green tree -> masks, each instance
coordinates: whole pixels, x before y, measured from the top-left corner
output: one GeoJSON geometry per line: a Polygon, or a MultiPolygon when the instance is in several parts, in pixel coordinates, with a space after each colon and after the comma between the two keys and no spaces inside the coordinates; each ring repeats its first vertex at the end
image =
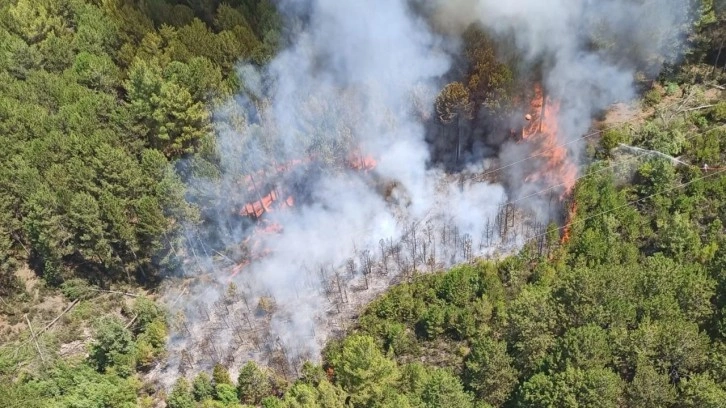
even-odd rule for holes
{"type": "Polygon", "coordinates": [[[286,393],[284,397],[282,406],[288,408],[341,408],[345,407],[345,396],[342,390],[325,381],[315,386],[310,384],[300,383],[294,384],[286,393]]]}
{"type": "Polygon", "coordinates": [[[327,380],[326,375],[324,371],[321,367],[310,362],[306,361],[303,365],[301,369],[300,376],[300,381],[310,385],[315,386],[327,380]]]}
{"type": "Polygon", "coordinates": [[[219,384],[227,384],[232,385],[231,378],[228,369],[223,365],[218,363],[214,365],[213,370],[212,379],[215,386],[219,384]]]}
{"type": "Polygon", "coordinates": [[[395,362],[387,359],[376,346],[374,339],[368,336],[354,335],[345,339],[339,354],[334,355],[329,363],[335,368],[336,381],[344,390],[351,394],[351,402],[356,406],[365,406],[381,398],[385,388],[395,382],[399,374],[395,362]]]}
{"type": "Polygon", "coordinates": [[[456,118],[460,116],[467,118],[471,113],[472,107],[469,98],[469,93],[466,87],[461,82],[453,82],[446,85],[441,91],[437,97],[435,106],[440,121],[446,124],[450,123],[456,118]]]}
{"type": "Polygon", "coordinates": [[[162,72],[159,66],[137,60],[129,72],[129,78],[125,84],[129,97],[131,109],[133,113],[140,133],[150,146],[163,152],[168,157],[173,157],[192,152],[196,143],[210,131],[209,122],[209,114],[202,103],[193,101],[190,91],[175,82],[165,81],[162,76],[162,72]]]}
{"type": "Polygon", "coordinates": [[[726,390],[717,384],[706,374],[698,374],[686,380],[680,387],[681,393],[678,399],[678,405],[687,408],[722,408],[726,399],[726,390]]]}
{"type": "Polygon", "coordinates": [[[200,372],[194,379],[192,383],[192,393],[196,401],[203,401],[212,398],[214,390],[212,384],[210,377],[204,372],[200,372]]]}
{"type": "Polygon", "coordinates": [[[513,79],[512,73],[508,66],[502,62],[501,55],[497,55],[496,44],[484,31],[472,24],[463,34],[465,56],[469,65],[468,80],[467,87],[475,104],[485,106],[494,114],[509,106],[513,79]]]}
{"type": "Polygon", "coordinates": [[[617,375],[607,369],[599,369],[581,370],[568,367],[564,372],[557,373],[549,376],[543,373],[538,373],[522,384],[519,398],[520,406],[529,407],[594,408],[619,407],[621,402],[623,385],[617,375]]]}
{"type": "Polygon", "coordinates": [[[151,367],[152,363],[164,355],[166,342],[168,334],[166,324],[162,321],[156,320],[147,324],[143,332],[138,335],[136,343],[136,356],[137,363],[140,367],[147,368],[151,367]]]}
{"type": "Polygon", "coordinates": [[[284,400],[284,406],[292,408],[309,408],[318,407],[318,396],[314,387],[310,385],[302,383],[296,383],[286,392],[284,400]]]}
{"type": "Polygon", "coordinates": [[[628,406],[635,407],[650,408],[665,407],[670,406],[675,402],[676,396],[676,389],[670,382],[670,378],[666,375],[658,373],[656,369],[645,361],[638,364],[635,376],[632,381],[627,387],[627,393],[628,406]]]}
{"type": "Polygon", "coordinates": [[[116,372],[122,375],[129,375],[132,371],[130,367],[133,363],[134,344],[132,335],[117,318],[109,317],[104,317],[96,323],[94,340],[91,344],[89,360],[98,371],[103,373],[110,368],[115,368],[116,372]]]}
{"type": "Polygon", "coordinates": [[[166,322],[166,316],[164,310],[159,305],[149,298],[144,296],[140,296],[135,299],[132,309],[132,313],[136,316],[136,324],[135,326],[139,332],[146,330],[147,326],[155,322],[166,322]]]}
{"type": "Polygon", "coordinates": [[[233,404],[239,403],[239,400],[236,387],[234,385],[222,383],[215,386],[215,399],[219,400],[226,406],[233,404]]]}
{"type": "Polygon", "coordinates": [[[476,393],[477,398],[484,401],[493,406],[499,406],[508,400],[509,396],[516,386],[517,382],[517,372],[512,366],[512,358],[507,353],[507,347],[506,343],[485,337],[477,340],[472,346],[470,353],[465,359],[463,376],[467,387],[476,393]]]}
{"type": "Polygon", "coordinates": [[[270,379],[267,374],[262,371],[253,361],[248,361],[240,370],[237,385],[237,391],[240,401],[247,404],[257,405],[261,402],[263,398],[270,395],[272,390],[270,379]]]}
{"type": "Polygon", "coordinates": [[[447,371],[440,369],[435,369],[426,378],[420,397],[424,407],[431,408],[460,408],[473,407],[473,397],[465,392],[459,379],[455,377],[447,371]]]}
{"type": "Polygon", "coordinates": [[[558,301],[567,311],[566,317],[572,326],[595,324],[603,327],[628,325],[634,323],[637,317],[637,308],[632,299],[636,299],[635,294],[634,273],[623,266],[615,265],[604,265],[593,268],[577,267],[564,272],[562,278],[558,283],[555,295],[558,301]]]}
{"type": "Polygon", "coordinates": [[[613,357],[609,342],[608,333],[598,325],[589,325],[573,328],[569,330],[559,339],[556,353],[560,367],[570,366],[583,369],[594,368],[603,368],[609,366],[613,361],[613,357]]]}
{"type": "Polygon", "coordinates": [[[29,44],[34,44],[44,39],[47,34],[62,24],[62,20],[59,16],[54,15],[54,11],[48,7],[49,2],[39,2],[24,0],[19,0],[12,5],[7,9],[8,14],[11,19],[8,24],[13,30],[17,34],[29,44]]]}
{"type": "Polygon", "coordinates": [[[511,345],[512,354],[514,358],[515,366],[521,374],[527,375],[532,373],[544,364],[546,358],[555,343],[555,338],[553,334],[557,325],[557,317],[552,301],[550,289],[545,287],[526,286],[519,295],[509,306],[507,342],[511,345]]]}
{"type": "Polygon", "coordinates": [[[79,83],[89,88],[98,90],[104,92],[109,92],[115,89],[120,83],[118,68],[110,57],[106,55],[100,56],[94,55],[87,52],[83,52],[76,55],[72,68],[73,75],[79,83]]]}
{"type": "Polygon", "coordinates": [[[195,408],[195,401],[194,399],[188,383],[184,377],[179,377],[175,383],[166,401],[168,408],[195,408]]]}

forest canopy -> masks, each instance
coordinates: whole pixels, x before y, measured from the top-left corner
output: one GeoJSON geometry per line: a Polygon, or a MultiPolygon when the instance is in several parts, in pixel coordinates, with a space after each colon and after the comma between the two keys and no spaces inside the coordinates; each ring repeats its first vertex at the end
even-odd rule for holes
{"type": "MultiPolygon", "coordinates": [[[[723,0],[702,0],[698,19],[688,37],[689,53],[655,80],[639,82],[646,90],[633,120],[621,126],[600,127],[586,149],[588,163],[567,202],[566,222],[549,225],[544,237],[506,258],[474,261],[428,275],[412,273],[360,311],[350,331],[325,346],[319,365],[307,361],[288,376],[249,360],[233,373],[223,360],[213,368],[193,367],[180,375],[168,391],[149,379],[167,356],[174,329],[187,323],[155,300],[157,284],[182,261],[184,226],[204,222],[204,204],[190,200],[185,179],[196,172],[215,174],[214,109],[241,91],[246,78],[235,69],[242,62],[264,67],[283,46],[283,21],[272,0],[0,0],[0,205],[0,405],[14,407],[146,407],[193,408],[262,406],[266,408],[359,407],[611,407],[724,408],[726,401],[726,104],[722,95],[726,82],[726,6],[723,0]]],[[[440,137],[456,139],[457,161],[464,129],[476,120],[497,124],[521,99],[515,63],[502,59],[501,51],[484,28],[473,26],[462,32],[461,67],[450,74],[433,103],[431,122],[442,129],[440,137]]],[[[266,297],[257,308],[275,308],[266,297]]]]}
{"type": "Polygon", "coordinates": [[[263,65],[270,58],[279,44],[280,18],[268,0],[175,2],[158,0],[143,2],[116,0],[101,2],[78,0],[19,0],[0,3],[0,132],[4,136],[0,165],[0,275],[4,295],[12,291],[14,267],[26,259],[49,283],[60,283],[65,278],[80,274],[98,282],[137,277],[148,282],[173,261],[179,226],[195,218],[195,210],[184,200],[184,186],[171,164],[213,144],[210,111],[216,102],[237,91],[240,83],[233,67],[241,60],[263,65]]]}

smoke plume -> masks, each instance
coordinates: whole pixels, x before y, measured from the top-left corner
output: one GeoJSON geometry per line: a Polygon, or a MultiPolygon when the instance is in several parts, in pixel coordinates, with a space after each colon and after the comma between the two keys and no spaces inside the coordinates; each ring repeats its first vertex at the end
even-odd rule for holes
{"type": "MultiPolygon", "coordinates": [[[[540,74],[549,99],[558,103],[557,124],[557,145],[567,146],[569,162],[563,162],[561,172],[565,174],[570,163],[579,164],[585,143],[577,140],[588,132],[592,118],[615,102],[632,100],[636,93],[634,82],[638,76],[651,78],[660,71],[664,64],[675,62],[679,54],[686,27],[694,2],[690,0],[680,1],[658,0],[555,0],[551,1],[521,0],[504,2],[493,0],[436,0],[418,2],[440,31],[452,34],[460,33],[472,24],[477,25],[509,45],[513,44],[518,49],[519,69],[530,72],[535,65],[540,74]]],[[[542,170],[542,158],[526,162],[505,174],[515,198],[527,195],[546,187],[540,183],[521,183],[527,176],[542,170]]],[[[536,152],[533,147],[505,143],[499,155],[504,163],[518,162],[536,152]]]]}
{"type": "MultiPolygon", "coordinates": [[[[538,231],[527,222],[504,235],[514,214],[502,216],[500,204],[508,199],[502,186],[466,175],[448,175],[431,165],[424,127],[432,119],[434,100],[452,64],[457,34],[471,24],[479,24],[498,38],[513,37],[524,66],[542,63],[543,81],[549,95],[559,101],[558,138],[570,148],[570,160],[576,161],[583,143],[569,143],[585,134],[593,116],[613,102],[633,97],[633,78],[637,69],[656,70],[670,38],[657,30],[682,23],[669,1],[515,1],[473,0],[439,1],[371,0],[366,2],[331,0],[286,0],[278,5],[288,21],[290,44],[263,69],[244,64],[238,71],[245,91],[215,113],[220,177],[190,181],[190,191],[207,209],[205,227],[190,228],[186,236],[191,251],[185,273],[200,276],[197,283],[168,290],[167,297],[176,316],[168,363],[157,370],[161,374],[205,367],[220,361],[236,368],[250,358],[278,364],[291,375],[299,358],[316,359],[327,336],[345,329],[345,316],[352,317],[362,304],[401,278],[489,254],[508,245],[510,250],[538,231]],[[261,222],[246,221],[239,214],[243,204],[259,202],[273,189],[278,201],[261,222]],[[376,161],[374,170],[362,165],[366,160],[376,161]],[[277,205],[290,196],[290,206],[277,205]]],[[[536,166],[536,161],[523,160],[533,150],[506,141],[500,150],[500,163],[523,161],[504,174],[519,196],[536,188],[524,183],[522,166],[536,166]]],[[[488,166],[482,161],[474,166],[480,171],[488,166]]]]}

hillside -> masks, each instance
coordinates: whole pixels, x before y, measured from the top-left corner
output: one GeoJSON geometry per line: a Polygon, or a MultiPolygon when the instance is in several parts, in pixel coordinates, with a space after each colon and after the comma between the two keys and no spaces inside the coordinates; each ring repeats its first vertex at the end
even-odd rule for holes
{"type": "MultiPolygon", "coordinates": [[[[726,407],[726,54],[723,49],[725,5],[718,0],[678,5],[651,17],[653,4],[613,1],[613,17],[601,16],[601,5],[583,7],[583,19],[603,17],[543,46],[527,35],[559,23],[514,13],[522,32],[508,32],[509,10],[484,1],[461,2],[459,12],[440,2],[390,1],[369,8],[326,2],[127,0],[0,0],[0,200],[0,407],[574,407],[726,407]],[[490,11],[492,16],[471,21],[460,13],[470,2],[490,11]],[[670,27],[656,25],[685,10],[670,27]],[[387,34],[373,36],[361,20],[387,34]],[[632,38],[624,38],[617,29],[629,27],[632,38]],[[522,49],[520,34],[533,42],[522,49]]],[[[535,6],[522,0],[514,8],[535,6]]]]}

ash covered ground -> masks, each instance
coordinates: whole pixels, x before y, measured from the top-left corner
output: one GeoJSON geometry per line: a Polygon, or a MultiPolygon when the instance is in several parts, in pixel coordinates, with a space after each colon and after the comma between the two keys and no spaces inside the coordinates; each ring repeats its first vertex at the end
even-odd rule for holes
{"type": "MultiPolygon", "coordinates": [[[[476,210],[483,217],[467,219],[466,224],[453,218],[452,214],[467,213],[467,209],[451,210],[461,204],[461,194],[472,195],[480,188],[491,189],[497,162],[492,159],[486,168],[454,174],[439,173],[434,204],[423,216],[414,218],[398,200],[390,200],[388,210],[395,215],[395,230],[402,233],[397,236],[382,236],[372,240],[377,245],[367,246],[362,241],[351,243],[352,252],[341,254],[339,263],[304,262],[289,265],[291,275],[297,276],[291,294],[280,300],[270,291],[260,290],[260,282],[254,281],[256,267],[265,262],[263,258],[240,267],[221,254],[214,257],[214,266],[208,264],[206,273],[173,282],[165,292],[165,301],[174,312],[172,325],[174,332],[169,348],[170,358],[151,372],[149,376],[163,381],[166,373],[193,373],[222,362],[234,372],[251,359],[292,380],[305,360],[319,360],[319,352],[330,338],[342,335],[355,324],[355,320],[367,304],[392,285],[409,280],[419,274],[436,272],[457,264],[484,259],[497,259],[517,251],[527,241],[544,239],[544,220],[537,220],[535,214],[513,204],[508,205],[502,188],[498,197],[481,197],[485,207],[476,210]],[[300,310],[306,314],[303,327],[295,313],[300,310]],[[294,338],[288,337],[291,325],[295,326],[294,338]]],[[[200,267],[192,256],[186,261],[189,268],[200,267]]],[[[270,212],[262,223],[281,218],[270,212]]],[[[276,228],[267,238],[273,240],[282,232],[276,228]]],[[[354,234],[365,238],[370,231],[361,230],[354,234]]],[[[560,206],[559,200],[553,199],[553,206],[560,206]]],[[[275,257],[275,253],[267,252],[265,256],[275,257]]],[[[294,214],[295,209],[290,209],[286,214],[294,214]]]]}

